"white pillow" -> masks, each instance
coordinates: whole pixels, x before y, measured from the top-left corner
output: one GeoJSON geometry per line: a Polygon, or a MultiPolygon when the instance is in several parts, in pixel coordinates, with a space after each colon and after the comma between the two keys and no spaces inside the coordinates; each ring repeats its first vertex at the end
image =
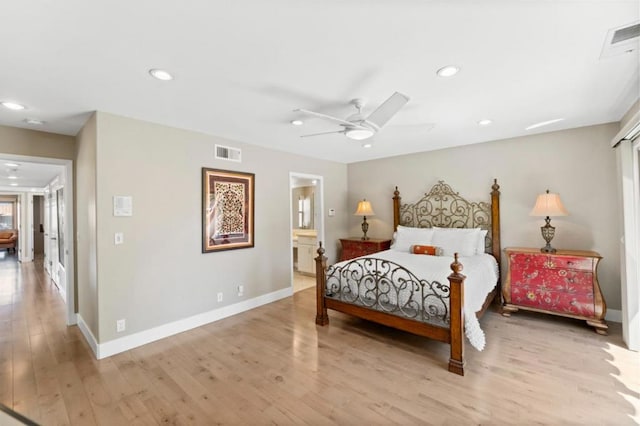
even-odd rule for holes
{"type": "Polygon", "coordinates": [[[435,231],[431,228],[415,228],[402,226],[398,225],[394,242],[391,246],[391,248],[397,251],[410,252],[412,245],[431,245],[431,241],[435,231]]]}
{"type": "Polygon", "coordinates": [[[472,256],[476,254],[480,232],[479,228],[468,229],[454,228],[436,228],[432,240],[432,245],[434,245],[442,248],[444,256],[453,256],[456,252],[461,256],[472,256]]]}
{"type": "Polygon", "coordinates": [[[488,232],[489,231],[480,229],[479,235],[476,248],[476,253],[474,254],[481,254],[485,253],[486,248],[485,244],[486,240],[486,236],[488,232]]]}

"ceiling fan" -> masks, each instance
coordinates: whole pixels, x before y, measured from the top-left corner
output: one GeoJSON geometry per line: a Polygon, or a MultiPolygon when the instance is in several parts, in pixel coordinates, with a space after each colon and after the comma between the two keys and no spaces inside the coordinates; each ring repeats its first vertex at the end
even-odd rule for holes
{"type": "Polygon", "coordinates": [[[351,115],[345,119],[339,118],[316,112],[303,109],[295,109],[294,112],[300,112],[333,121],[338,123],[344,128],[340,130],[303,135],[300,137],[309,137],[323,135],[327,134],[342,133],[349,138],[355,140],[363,140],[371,137],[379,131],[409,100],[409,96],[396,92],[365,118],[361,111],[364,106],[364,100],[360,98],[354,99],[350,102],[357,110],[357,113],[351,115]]]}

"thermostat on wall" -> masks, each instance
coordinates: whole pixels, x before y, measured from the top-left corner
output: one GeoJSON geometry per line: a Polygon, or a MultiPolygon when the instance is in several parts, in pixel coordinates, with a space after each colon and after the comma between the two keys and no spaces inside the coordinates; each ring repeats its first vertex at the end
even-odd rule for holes
{"type": "Polygon", "coordinates": [[[132,216],[132,196],[113,196],[113,202],[114,216],[132,216]]]}
{"type": "Polygon", "coordinates": [[[328,216],[332,217],[335,216],[335,209],[331,208],[333,209],[329,209],[328,212],[328,216]]]}

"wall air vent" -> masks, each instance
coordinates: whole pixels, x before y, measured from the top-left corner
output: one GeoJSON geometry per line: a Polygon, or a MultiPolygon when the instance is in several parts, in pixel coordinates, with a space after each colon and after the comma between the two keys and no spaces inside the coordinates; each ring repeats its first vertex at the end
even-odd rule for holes
{"type": "Polygon", "coordinates": [[[237,148],[234,148],[215,144],[215,159],[221,159],[230,161],[241,162],[241,150],[237,148]]]}
{"type": "Polygon", "coordinates": [[[601,59],[635,52],[637,53],[640,47],[640,22],[636,22],[631,24],[620,27],[614,28],[608,31],[606,37],[600,57],[601,59]]]}

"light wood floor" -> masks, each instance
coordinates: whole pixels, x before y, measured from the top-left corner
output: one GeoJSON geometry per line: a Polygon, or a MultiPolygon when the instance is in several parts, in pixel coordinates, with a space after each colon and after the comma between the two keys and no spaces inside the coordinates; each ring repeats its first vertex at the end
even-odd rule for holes
{"type": "Polygon", "coordinates": [[[64,327],[64,306],[53,286],[33,264],[20,265],[0,259],[0,402],[44,425],[211,424],[452,424],[608,424],[612,425],[635,424],[640,420],[640,356],[623,348],[619,325],[611,323],[610,336],[599,336],[581,322],[522,313],[506,318],[490,311],[482,320],[488,343],[483,353],[467,347],[467,376],[461,377],[447,372],[448,346],[331,312],[329,327],[314,326],[314,289],[304,290],[287,299],[99,361],[95,360],[77,327],[64,327]]]}
{"type": "Polygon", "coordinates": [[[293,276],[293,292],[295,293],[315,286],[316,281],[316,277],[307,275],[294,271],[293,276]]]}

